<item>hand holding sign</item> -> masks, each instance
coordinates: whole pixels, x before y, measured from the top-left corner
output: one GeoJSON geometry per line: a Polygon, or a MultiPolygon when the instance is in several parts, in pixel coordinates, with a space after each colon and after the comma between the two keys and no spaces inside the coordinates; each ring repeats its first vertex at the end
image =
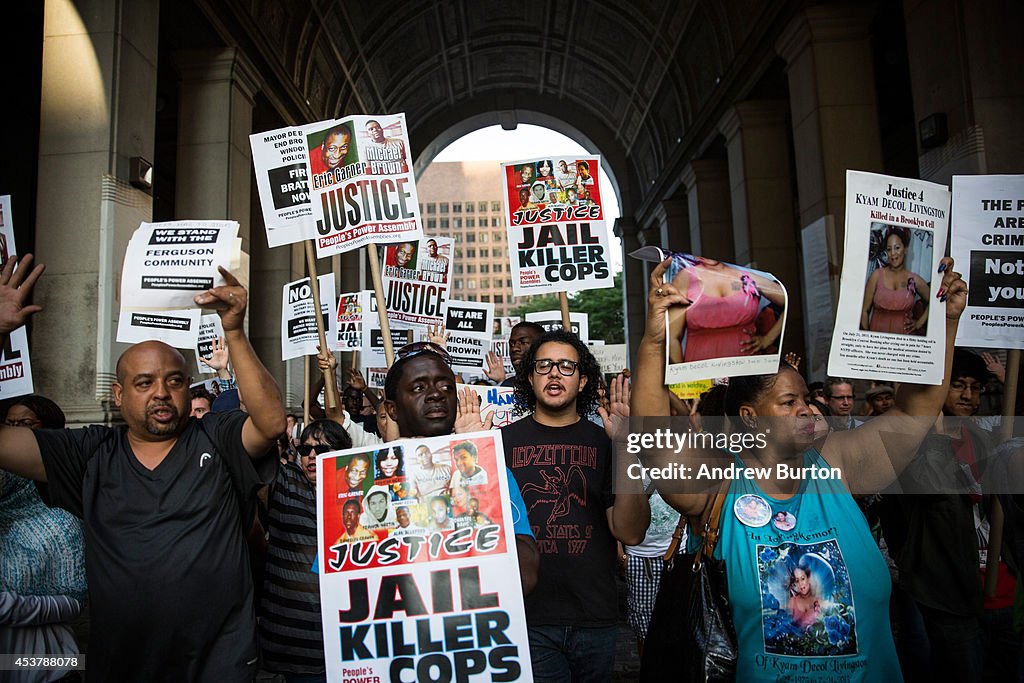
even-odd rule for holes
{"type": "Polygon", "coordinates": [[[43,309],[38,305],[25,305],[35,284],[45,269],[44,264],[38,264],[32,269],[33,254],[25,254],[19,265],[17,257],[11,257],[3,266],[0,276],[0,334],[6,334],[26,324],[30,316],[43,309]]]}
{"type": "Polygon", "coordinates": [[[686,306],[691,303],[672,284],[664,282],[664,275],[673,261],[671,257],[662,261],[651,273],[649,284],[648,307],[648,319],[645,329],[645,342],[659,346],[665,344],[665,326],[664,321],[667,310],[673,305],[686,306]]]}
{"type": "Polygon", "coordinates": [[[193,301],[199,307],[216,310],[220,316],[225,332],[242,330],[247,304],[247,292],[235,276],[222,266],[217,267],[226,284],[218,287],[212,288],[194,296],[193,301]]]}
{"type": "Polygon", "coordinates": [[[954,259],[945,256],[940,262],[940,272],[944,273],[941,285],[935,297],[946,303],[946,320],[958,321],[966,306],[968,289],[966,283],[959,272],[954,272],[954,259]]]}

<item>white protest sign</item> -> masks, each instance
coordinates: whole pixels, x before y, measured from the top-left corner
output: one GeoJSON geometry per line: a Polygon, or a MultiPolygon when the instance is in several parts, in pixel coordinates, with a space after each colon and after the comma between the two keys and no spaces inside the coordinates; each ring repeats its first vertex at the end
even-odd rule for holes
{"type": "MultiPolygon", "coordinates": [[[[12,331],[6,338],[6,342],[0,352],[0,400],[33,393],[33,382],[26,327],[22,326],[12,331]]],[[[6,263],[9,258],[17,255],[11,208],[11,197],[3,194],[0,198],[0,264],[6,263]]]]}
{"type": "Polygon", "coordinates": [[[179,349],[194,349],[197,343],[201,314],[201,310],[197,308],[177,310],[124,310],[120,311],[116,341],[126,343],[136,343],[151,340],[157,340],[179,349]]]}
{"type": "Polygon", "coordinates": [[[460,393],[462,389],[467,388],[477,394],[481,401],[480,415],[485,419],[488,413],[493,412],[493,428],[503,427],[526,416],[526,412],[517,416],[514,412],[514,387],[486,386],[470,384],[458,384],[457,389],[460,393]]]}
{"type": "Polygon", "coordinates": [[[958,345],[986,348],[1024,349],[1024,175],[991,175],[987,176],[954,176],[952,190],[951,252],[957,272],[962,272],[970,287],[967,307],[961,316],[956,339],[958,345]]]}
{"type": "Polygon", "coordinates": [[[307,176],[308,168],[305,131],[320,129],[324,123],[300,127],[288,127],[250,135],[250,143],[257,186],[269,247],[275,247],[311,239],[315,236],[307,176]]]}
{"type": "Polygon", "coordinates": [[[201,315],[195,350],[196,361],[199,372],[211,374],[218,372],[205,363],[202,359],[210,356],[214,339],[218,337],[224,338],[224,333],[220,316],[216,313],[201,315]]]}
{"type": "MultiPolygon", "coordinates": [[[[562,320],[561,311],[555,310],[548,311],[532,312],[525,314],[526,321],[539,324],[547,331],[562,330],[562,320]]],[[[570,323],[571,331],[584,342],[589,341],[589,317],[587,313],[577,312],[570,312],[570,323]]]]}
{"type": "Polygon", "coordinates": [[[185,309],[194,307],[193,296],[209,289],[224,285],[224,279],[218,271],[218,266],[229,268],[233,262],[238,263],[238,223],[234,221],[176,221],[163,223],[142,223],[132,236],[126,249],[121,282],[121,310],[185,309]]]}
{"type": "Polygon", "coordinates": [[[468,372],[480,371],[484,366],[484,360],[491,343],[494,308],[494,303],[487,303],[451,300],[447,302],[445,321],[445,330],[448,336],[446,348],[452,358],[452,369],[456,372],[468,372]]]}
{"type": "MultiPolygon", "coordinates": [[[[690,254],[673,252],[671,264],[663,279],[691,298],[689,306],[671,306],[666,313],[666,385],[718,377],[764,374],[777,371],[783,340],[788,299],[784,285],[773,274],[690,254]]],[[[632,252],[630,256],[655,263],[661,262],[668,254],[651,245],[632,252]]]]}
{"type": "Polygon", "coordinates": [[[847,170],[844,258],[836,319],[828,365],[829,376],[938,385],[942,382],[945,350],[944,305],[934,296],[942,280],[937,270],[945,248],[951,195],[945,186],[922,181],[847,170]]]}
{"type": "Polygon", "coordinates": [[[602,344],[595,345],[595,340],[588,342],[590,351],[599,365],[603,374],[616,374],[629,367],[628,358],[628,349],[626,344],[602,344]]]}
{"type": "Polygon", "coordinates": [[[348,251],[373,242],[389,242],[418,239],[422,236],[415,182],[408,153],[408,132],[404,114],[373,116],[353,116],[324,123],[316,130],[306,129],[307,171],[309,175],[317,257],[323,257],[348,251]]]}
{"type": "MultiPolygon", "coordinates": [[[[378,313],[376,298],[372,295],[368,297],[369,309],[364,309],[363,328],[362,364],[366,367],[386,367],[387,363],[380,320],[378,313]],[[366,310],[370,310],[367,315],[366,310]]],[[[414,341],[416,336],[414,329],[396,328],[393,324],[390,328],[393,349],[396,350],[414,341]]]]}
{"type": "MultiPolygon", "coordinates": [[[[314,312],[312,291],[310,279],[306,278],[285,284],[282,290],[282,316],[281,327],[282,361],[307,355],[316,355],[319,340],[314,312]]],[[[337,322],[335,313],[334,280],[333,274],[318,275],[321,314],[324,321],[324,330],[326,339],[333,340],[337,337],[336,326],[337,322]]]]}
{"type": "Polygon", "coordinates": [[[613,286],[607,226],[604,217],[598,179],[600,159],[596,157],[560,157],[556,156],[502,164],[505,210],[514,296],[586,290],[613,286]]]}
{"type": "Polygon", "coordinates": [[[449,264],[454,251],[454,239],[425,237],[418,241],[407,241],[389,245],[384,249],[382,273],[382,280],[389,323],[393,328],[414,329],[421,336],[426,334],[428,326],[444,326],[444,306],[449,297],[452,285],[449,264]]]}
{"type": "Polygon", "coordinates": [[[439,671],[449,671],[451,680],[469,680],[475,675],[491,680],[532,681],[524,608],[501,433],[493,431],[410,440],[326,454],[317,458],[318,555],[325,655],[328,680],[426,680],[439,671]],[[475,464],[472,474],[457,468],[455,455],[468,453],[475,464]],[[372,473],[353,485],[348,473],[353,466],[372,473]]]}

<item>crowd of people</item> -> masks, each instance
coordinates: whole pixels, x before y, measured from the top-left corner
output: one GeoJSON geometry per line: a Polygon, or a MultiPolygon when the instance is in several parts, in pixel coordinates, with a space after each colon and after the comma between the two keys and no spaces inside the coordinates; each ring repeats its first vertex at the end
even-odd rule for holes
{"type": "MultiPolygon", "coordinates": [[[[587,346],[572,334],[522,322],[510,331],[511,377],[499,357],[488,357],[486,377],[512,389],[519,419],[501,429],[534,680],[611,681],[619,616],[615,573],[624,570],[629,590],[629,621],[643,650],[658,592],[676,553],[695,549],[716,494],[706,483],[623,478],[617,442],[647,419],[677,417],[686,429],[762,434],[763,446],[724,454],[738,468],[787,466],[813,472],[840,471],[841,478],[738,477],[720,487],[726,498],[715,556],[724,560],[739,651],[737,680],[779,680],[796,661],[809,680],[1016,680],[1020,650],[1013,620],[1024,538],[1018,495],[986,491],[989,476],[1013,481],[1024,442],[997,443],[992,423],[978,418],[983,392],[1002,379],[998,361],[955,347],[956,326],[966,301],[966,284],[944,258],[936,290],[945,303],[946,369],[941,386],[856,382],[840,377],[808,385],[793,354],[771,375],[731,378],[692,402],[681,401],[665,387],[665,361],[678,341],[668,311],[686,303],[693,284],[684,278],[664,282],[671,258],[651,272],[647,325],[632,368],[607,381],[587,346]]],[[[448,507],[454,489],[470,491],[487,479],[471,441],[454,447],[451,461],[441,462],[416,440],[492,428],[475,393],[458,389],[443,340],[416,342],[398,350],[380,397],[355,370],[348,370],[338,407],[322,406],[316,396],[337,371],[337,359],[325,349],[317,358],[321,376],[308,395],[309,424],[285,412],[280,391],[243,332],[249,292],[223,269],[225,284],[196,295],[195,305],[218,311],[225,334],[204,360],[220,376],[219,395],[191,386],[182,353],[157,341],[133,345],[119,358],[112,392],[124,425],[68,430],[58,404],[37,395],[8,402],[0,439],[0,652],[46,654],[88,652],[88,681],[252,681],[261,667],[291,682],[326,680],[317,560],[317,455],[349,448],[413,440],[403,449],[383,447],[374,459],[353,457],[328,482],[338,492],[339,542],[369,539],[381,523],[407,534],[417,527],[413,504],[429,509],[418,532],[431,533],[490,523],[477,498],[465,495],[465,512],[453,518],[448,507]],[[410,506],[377,505],[387,489],[368,484],[398,478],[408,481],[410,506]]],[[[30,296],[44,269],[27,256],[6,262],[0,275],[0,334],[7,335],[42,309],[30,296]]],[[[694,446],[680,451],[643,450],[642,466],[723,461],[723,452],[694,446]]],[[[18,681],[76,680],[79,671],[17,671],[18,681]]],[[[772,345],[775,336],[747,333],[747,344],[772,345]]]]}

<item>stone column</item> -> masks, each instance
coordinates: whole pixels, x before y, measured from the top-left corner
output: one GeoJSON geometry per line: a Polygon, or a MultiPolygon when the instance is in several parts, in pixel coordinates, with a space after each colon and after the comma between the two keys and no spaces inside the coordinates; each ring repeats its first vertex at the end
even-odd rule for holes
{"type": "Polygon", "coordinates": [[[797,13],[776,43],[776,49],[787,65],[798,190],[800,226],[806,226],[825,215],[833,215],[841,240],[844,217],[845,179],[847,169],[877,172],[883,169],[869,29],[874,11],[870,4],[844,3],[812,6],[797,13]]]}
{"type": "Polygon", "coordinates": [[[623,291],[626,332],[625,337],[630,358],[634,358],[644,331],[646,318],[647,270],[641,261],[626,256],[631,252],[641,247],[635,219],[630,216],[622,216],[615,221],[614,232],[621,239],[623,251],[623,291]]]}
{"type": "Polygon", "coordinates": [[[685,197],[667,199],[661,203],[665,218],[661,238],[661,245],[673,251],[686,252],[691,251],[690,236],[690,220],[688,203],[685,197]]]}
{"type": "Polygon", "coordinates": [[[717,159],[693,160],[683,170],[682,180],[687,190],[690,236],[690,245],[693,253],[722,261],[735,262],[728,164],[725,160],[717,159]]]}
{"type": "Polygon", "coordinates": [[[248,137],[252,132],[253,96],[260,86],[260,77],[244,54],[236,48],[212,48],[176,52],[174,59],[180,74],[175,213],[178,219],[227,219],[239,221],[244,251],[250,252],[250,194],[252,173],[251,150],[248,137]]]}
{"type": "Polygon", "coordinates": [[[726,139],[736,260],[738,264],[753,263],[759,269],[772,272],[786,286],[789,297],[785,347],[794,350],[802,348],[803,334],[798,230],[794,220],[790,171],[790,154],[786,116],[788,110],[785,101],[742,101],[727,112],[718,126],[726,139]]]}
{"type": "Polygon", "coordinates": [[[48,269],[38,286],[35,299],[47,309],[35,316],[31,338],[31,355],[36,391],[59,401],[71,424],[109,422],[115,415],[109,392],[117,356],[126,347],[114,343],[118,310],[117,297],[125,245],[140,221],[152,219],[152,199],[148,194],[129,185],[129,158],[139,156],[153,162],[159,0],[47,0],[45,7],[39,145],[39,184],[36,233],[37,257],[48,269]]]}

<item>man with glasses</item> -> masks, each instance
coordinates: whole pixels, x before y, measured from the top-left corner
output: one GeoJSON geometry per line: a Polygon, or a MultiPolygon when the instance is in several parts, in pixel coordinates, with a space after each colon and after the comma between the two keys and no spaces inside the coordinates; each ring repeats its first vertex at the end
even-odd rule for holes
{"type": "MultiPolygon", "coordinates": [[[[572,333],[560,330],[545,333],[523,354],[515,385],[516,406],[532,414],[502,429],[506,463],[520,482],[531,523],[542,549],[537,589],[525,600],[534,680],[540,683],[562,681],[610,681],[614,662],[618,611],[616,583],[616,539],[629,546],[642,543],[650,518],[650,508],[645,495],[614,495],[612,491],[612,445],[606,432],[585,418],[595,407],[601,370],[587,347],[572,333]]],[[[612,423],[606,410],[600,410],[606,425],[612,423]]]]}
{"type": "MultiPolygon", "coordinates": [[[[919,448],[917,456],[898,479],[905,495],[884,495],[883,531],[899,570],[899,587],[919,609],[931,648],[931,661],[921,663],[932,668],[930,676],[951,680],[981,680],[990,663],[984,662],[984,643],[994,635],[983,631],[981,619],[985,602],[980,571],[978,520],[988,520],[991,501],[982,498],[982,484],[992,443],[990,435],[976,425],[974,419],[988,373],[983,360],[973,353],[959,348],[954,351],[950,386],[940,417],[919,448]]],[[[1010,588],[1010,602],[1005,607],[1012,605],[1012,587],[1009,575],[1000,578],[1000,591],[1010,588]]]]}
{"type": "Polygon", "coordinates": [[[851,380],[843,378],[835,378],[831,377],[826,379],[823,389],[827,404],[832,415],[831,422],[833,429],[840,431],[852,429],[861,425],[864,421],[856,420],[852,416],[855,400],[854,388],[851,380]]]}
{"type": "Polygon", "coordinates": [[[317,551],[316,470],[317,455],[350,448],[353,442],[345,429],[332,420],[317,420],[310,423],[300,435],[298,448],[299,462],[282,463],[268,493],[268,544],[260,611],[259,635],[264,669],[284,676],[286,681],[325,680],[324,652],[318,575],[311,571],[317,551]]]}
{"type": "MultiPolygon", "coordinates": [[[[417,342],[398,349],[395,362],[389,370],[385,380],[385,406],[390,418],[397,423],[400,439],[414,439],[485,430],[490,428],[490,418],[481,422],[479,397],[468,389],[461,399],[456,392],[456,378],[450,367],[451,357],[444,348],[432,342],[417,342]]],[[[521,579],[524,595],[529,595],[536,582],[538,552],[518,484],[509,471],[508,483],[521,579]]],[[[419,453],[421,464],[431,459],[422,447],[419,453]]],[[[419,489],[420,500],[425,500],[425,489],[419,489]]],[[[437,494],[428,500],[432,501],[445,498],[437,494]]]]}

